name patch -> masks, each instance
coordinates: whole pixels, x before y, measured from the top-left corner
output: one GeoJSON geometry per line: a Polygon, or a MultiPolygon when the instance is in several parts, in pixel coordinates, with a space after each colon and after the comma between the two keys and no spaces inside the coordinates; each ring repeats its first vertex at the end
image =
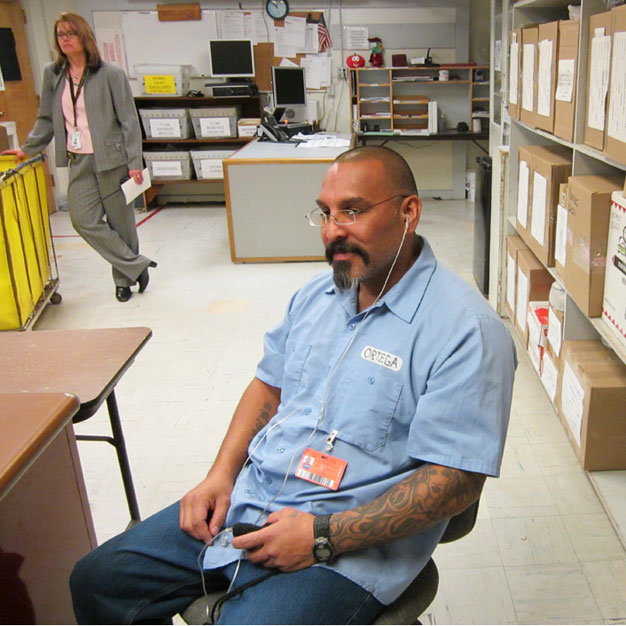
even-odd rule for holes
{"type": "Polygon", "coordinates": [[[371,346],[366,346],[361,353],[361,358],[370,361],[393,371],[400,371],[403,363],[402,359],[398,356],[371,346]]]}

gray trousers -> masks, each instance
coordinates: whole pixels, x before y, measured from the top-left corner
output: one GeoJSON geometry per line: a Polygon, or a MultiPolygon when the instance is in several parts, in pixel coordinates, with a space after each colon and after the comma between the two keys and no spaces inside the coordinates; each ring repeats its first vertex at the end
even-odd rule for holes
{"type": "Polygon", "coordinates": [[[128,176],[128,168],[124,166],[102,172],[95,172],[95,161],[92,154],[77,154],[70,162],[69,171],[68,206],[72,224],[81,237],[107,261],[112,265],[112,273],[115,286],[133,286],[141,272],[152,262],[149,258],[139,254],[139,245],[133,208],[126,204],[124,195],[120,188],[121,179],[128,176]]]}

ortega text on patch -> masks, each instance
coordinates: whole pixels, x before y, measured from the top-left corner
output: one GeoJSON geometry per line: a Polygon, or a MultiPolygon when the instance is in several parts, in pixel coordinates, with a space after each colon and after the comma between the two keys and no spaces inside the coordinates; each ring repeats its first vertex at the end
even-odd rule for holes
{"type": "Polygon", "coordinates": [[[361,358],[382,366],[396,372],[402,368],[403,360],[398,356],[371,346],[366,346],[361,353],[361,358]]]}

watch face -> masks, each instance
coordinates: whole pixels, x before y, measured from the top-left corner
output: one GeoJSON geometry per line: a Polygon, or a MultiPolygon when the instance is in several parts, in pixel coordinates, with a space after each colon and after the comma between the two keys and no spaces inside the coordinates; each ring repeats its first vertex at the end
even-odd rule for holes
{"type": "Polygon", "coordinates": [[[266,5],[266,9],[268,14],[275,20],[279,20],[284,18],[288,14],[289,8],[288,2],[285,0],[267,0],[266,5]]]}
{"type": "Polygon", "coordinates": [[[317,537],[314,542],[313,551],[315,559],[319,562],[326,562],[331,560],[334,555],[334,551],[328,539],[321,537],[317,537]]]}

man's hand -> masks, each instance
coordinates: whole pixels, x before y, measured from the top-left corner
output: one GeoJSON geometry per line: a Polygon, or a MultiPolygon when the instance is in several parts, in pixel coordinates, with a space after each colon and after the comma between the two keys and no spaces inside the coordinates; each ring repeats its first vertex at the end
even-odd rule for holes
{"type": "Polygon", "coordinates": [[[209,473],[206,479],[188,493],[181,499],[180,506],[179,523],[181,528],[195,538],[209,543],[222,527],[229,507],[233,485],[231,481],[209,473]]]}
{"type": "Polygon", "coordinates": [[[232,544],[234,548],[246,550],[248,559],[252,562],[268,568],[274,568],[284,572],[291,572],[309,567],[315,563],[312,551],[314,536],[313,528],[314,520],[314,515],[291,508],[286,508],[269,515],[266,521],[266,526],[258,531],[234,538],[232,544]]]}

